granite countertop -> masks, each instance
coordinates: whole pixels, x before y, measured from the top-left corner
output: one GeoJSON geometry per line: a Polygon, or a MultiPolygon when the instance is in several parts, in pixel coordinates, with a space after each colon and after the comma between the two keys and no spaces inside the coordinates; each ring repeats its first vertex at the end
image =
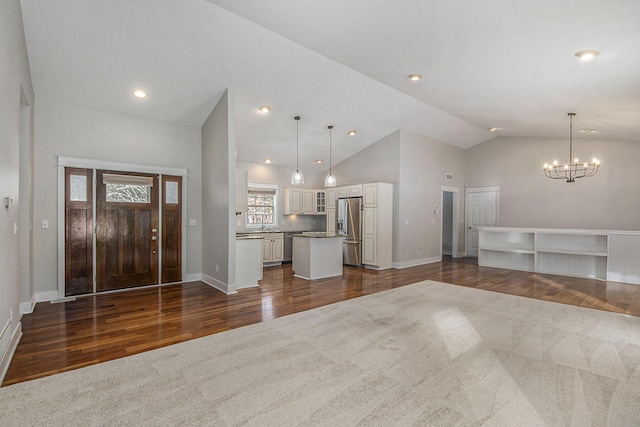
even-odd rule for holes
{"type": "Polygon", "coordinates": [[[304,232],[302,233],[292,235],[295,237],[316,238],[332,238],[343,237],[333,233],[319,232],[304,232]]]}
{"type": "Polygon", "coordinates": [[[236,240],[246,240],[263,239],[263,237],[259,235],[236,235],[236,240]]]}

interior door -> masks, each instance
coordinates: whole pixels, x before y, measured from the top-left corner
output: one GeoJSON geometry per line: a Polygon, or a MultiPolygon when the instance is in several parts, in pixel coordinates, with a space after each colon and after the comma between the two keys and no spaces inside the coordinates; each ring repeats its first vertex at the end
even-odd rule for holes
{"type": "Polygon", "coordinates": [[[497,191],[489,191],[467,192],[467,239],[466,252],[467,256],[478,257],[479,236],[478,227],[485,226],[496,226],[497,220],[497,191]]]}
{"type": "Polygon", "coordinates": [[[96,288],[97,292],[154,284],[158,283],[158,205],[158,179],[156,175],[122,172],[110,172],[102,170],[96,170],[96,288]]]}

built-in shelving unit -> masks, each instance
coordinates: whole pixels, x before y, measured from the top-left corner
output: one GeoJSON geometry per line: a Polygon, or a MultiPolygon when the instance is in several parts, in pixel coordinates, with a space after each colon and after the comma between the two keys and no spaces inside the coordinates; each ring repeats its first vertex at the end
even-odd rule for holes
{"type": "Polygon", "coordinates": [[[554,229],[516,228],[496,227],[481,227],[479,237],[479,265],[484,266],[594,279],[623,281],[627,283],[640,284],[640,268],[631,255],[640,245],[640,232],[620,232],[603,230],[554,229]]]}

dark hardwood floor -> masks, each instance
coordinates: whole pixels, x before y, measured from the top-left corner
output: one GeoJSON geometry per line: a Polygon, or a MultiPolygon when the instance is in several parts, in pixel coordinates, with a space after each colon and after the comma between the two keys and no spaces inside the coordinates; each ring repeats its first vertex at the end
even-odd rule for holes
{"type": "Polygon", "coordinates": [[[23,335],[2,385],[8,385],[110,360],[243,326],[428,279],[452,284],[625,314],[640,316],[640,286],[490,268],[478,267],[475,259],[446,259],[442,262],[397,270],[377,271],[345,267],[343,277],[309,281],[293,277],[290,264],[279,267],[265,268],[260,287],[241,290],[236,295],[226,295],[201,282],[183,283],[80,298],[66,303],[38,303],[33,313],[22,317],[23,335]]]}

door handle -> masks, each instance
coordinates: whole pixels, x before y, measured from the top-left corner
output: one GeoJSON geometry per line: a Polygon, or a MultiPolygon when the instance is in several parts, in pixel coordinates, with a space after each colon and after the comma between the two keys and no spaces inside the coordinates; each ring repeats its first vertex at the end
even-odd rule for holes
{"type": "Polygon", "coordinates": [[[151,239],[152,240],[154,241],[158,239],[157,238],[156,236],[152,236],[151,239]]]}
{"type": "Polygon", "coordinates": [[[157,230],[158,229],[154,228],[152,230],[153,233],[157,232],[157,230]]]}

